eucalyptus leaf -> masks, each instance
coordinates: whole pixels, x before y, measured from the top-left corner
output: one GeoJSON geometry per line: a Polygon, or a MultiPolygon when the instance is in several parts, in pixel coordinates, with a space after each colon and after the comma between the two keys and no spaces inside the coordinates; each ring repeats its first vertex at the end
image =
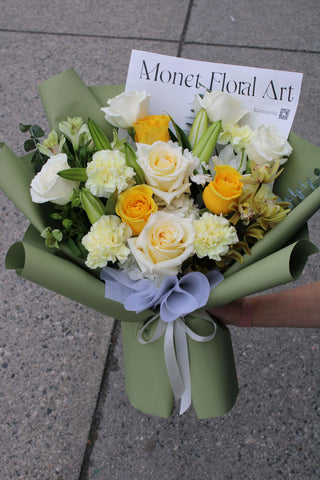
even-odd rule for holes
{"type": "Polygon", "coordinates": [[[26,152],[29,152],[35,149],[36,148],[36,144],[34,140],[33,139],[29,139],[24,142],[24,148],[26,152]]]}
{"type": "Polygon", "coordinates": [[[31,128],[31,134],[35,137],[43,137],[45,134],[44,130],[38,125],[32,125],[31,128]]]}
{"type": "Polygon", "coordinates": [[[19,123],[19,128],[21,132],[25,133],[29,131],[32,125],[24,125],[26,124],[19,123]]]}

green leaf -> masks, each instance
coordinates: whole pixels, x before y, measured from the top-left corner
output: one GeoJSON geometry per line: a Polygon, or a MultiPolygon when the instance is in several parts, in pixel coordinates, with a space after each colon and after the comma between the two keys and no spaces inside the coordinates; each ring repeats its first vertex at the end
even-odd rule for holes
{"type": "Polygon", "coordinates": [[[97,150],[111,150],[112,148],[108,138],[104,132],[98,124],[91,119],[89,117],[88,122],[88,126],[92,139],[97,150]]]}
{"type": "Polygon", "coordinates": [[[55,212],[51,214],[50,217],[55,220],[62,220],[62,218],[63,218],[61,214],[55,212]]]}
{"type": "Polygon", "coordinates": [[[75,256],[82,257],[82,254],[80,250],[76,244],[73,240],[74,239],[69,238],[67,244],[71,251],[75,256]]]}
{"type": "Polygon", "coordinates": [[[129,167],[133,168],[136,174],[136,180],[137,184],[144,184],[145,182],[145,177],[144,173],[142,169],[138,164],[136,160],[137,158],[136,154],[132,147],[127,143],[124,144],[125,152],[125,158],[126,162],[129,167]]]}
{"type": "Polygon", "coordinates": [[[70,226],[71,228],[73,222],[72,221],[71,219],[65,218],[62,222],[63,225],[66,230],[70,229],[70,226]]]}
{"type": "Polygon", "coordinates": [[[19,128],[21,132],[25,133],[29,131],[32,125],[24,125],[26,124],[19,123],[19,128]]]}
{"type": "Polygon", "coordinates": [[[112,215],[116,214],[115,207],[117,202],[118,194],[117,189],[116,191],[112,193],[108,199],[106,204],[105,211],[107,215],[112,215]]]}
{"type": "Polygon", "coordinates": [[[169,129],[169,131],[170,137],[173,142],[178,142],[178,140],[174,133],[173,133],[171,129],[169,129]]]}
{"type": "Polygon", "coordinates": [[[79,182],[84,182],[88,179],[87,175],[86,170],[85,168],[75,167],[76,168],[71,168],[63,170],[59,172],[58,173],[59,176],[65,179],[66,179],[79,182]]]}
{"type": "Polygon", "coordinates": [[[58,229],[54,229],[52,232],[53,237],[59,242],[61,242],[63,237],[63,236],[62,232],[58,229]]]}
{"type": "Polygon", "coordinates": [[[72,199],[71,202],[71,206],[72,208],[79,207],[81,203],[80,200],[80,199],[77,195],[77,197],[72,199]]]}
{"type": "Polygon", "coordinates": [[[29,139],[24,142],[24,148],[26,152],[29,152],[35,149],[36,148],[36,144],[34,140],[33,139],[29,139]]]}
{"type": "Polygon", "coordinates": [[[86,144],[79,147],[78,155],[81,163],[81,165],[86,166],[89,161],[91,160],[92,154],[92,150],[89,146],[91,142],[91,140],[89,140],[86,144]]]}
{"type": "Polygon", "coordinates": [[[188,149],[190,152],[192,149],[189,140],[187,136],[183,130],[176,124],[171,116],[170,117],[171,121],[174,126],[176,133],[177,138],[179,145],[184,149],[188,149]]]}
{"type": "Polygon", "coordinates": [[[43,137],[45,134],[44,130],[38,125],[32,125],[30,133],[35,137],[43,137]]]}

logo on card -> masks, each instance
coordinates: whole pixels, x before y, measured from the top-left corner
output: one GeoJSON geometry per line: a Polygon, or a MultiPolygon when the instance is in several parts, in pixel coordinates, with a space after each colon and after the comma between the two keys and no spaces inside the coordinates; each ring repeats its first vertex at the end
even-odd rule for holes
{"type": "Polygon", "coordinates": [[[279,117],[278,118],[282,120],[287,120],[289,116],[290,110],[290,109],[281,108],[279,115],[279,117]]]}

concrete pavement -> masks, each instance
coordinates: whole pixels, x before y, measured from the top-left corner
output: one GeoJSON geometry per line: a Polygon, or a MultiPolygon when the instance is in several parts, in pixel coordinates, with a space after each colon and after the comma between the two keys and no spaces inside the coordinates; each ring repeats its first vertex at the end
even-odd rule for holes
{"type": "MultiPolygon", "coordinates": [[[[179,418],[177,411],[169,420],[144,415],[131,407],[124,392],[120,328],[113,320],[17,277],[14,272],[4,270],[4,257],[9,246],[23,236],[27,222],[5,196],[0,192],[0,294],[1,298],[0,333],[0,480],[67,480],[147,480],[151,479],[220,480],[317,480],[320,476],[319,451],[319,332],[315,330],[257,329],[231,329],[240,387],[239,397],[233,411],[219,419],[198,420],[191,410],[179,418]]],[[[24,137],[18,130],[19,123],[38,123],[47,129],[46,119],[37,90],[37,84],[72,66],[88,85],[124,83],[132,48],[202,60],[304,72],[302,91],[293,131],[319,147],[320,10],[318,0],[263,0],[256,2],[245,0],[219,2],[215,0],[142,1],[60,0],[45,3],[38,0],[0,0],[1,13],[0,24],[0,115],[1,137],[16,153],[21,154],[24,137]]],[[[318,254],[310,258],[300,281],[290,284],[289,288],[320,279],[318,254]]],[[[320,213],[309,221],[311,239],[320,247],[320,213]]]]}

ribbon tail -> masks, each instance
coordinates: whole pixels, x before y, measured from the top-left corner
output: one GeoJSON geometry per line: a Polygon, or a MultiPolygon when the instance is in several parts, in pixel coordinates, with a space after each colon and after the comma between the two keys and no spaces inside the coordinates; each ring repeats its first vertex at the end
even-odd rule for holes
{"type": "Polygon", "coordinates": [[[174,326],[175,334],[174,332],[175,343],[177,355],[178,364],[180,368],[184,389],[181,397],[180,410],[179,414],[181,415],[190,407],[191,403],[191,381],[189,359],[188,347],[184,321],[180,318],[174,322],[174,326]]]}
{"type": "Polygon", "coordinates": [[[180,399],[185,389],[179,366],[177,360],[175,349],[174,328],[173,322],[167,324],[164,341],[164,349],[165,359],[168,375],[175,399],[177,401],[180,399]]]}

